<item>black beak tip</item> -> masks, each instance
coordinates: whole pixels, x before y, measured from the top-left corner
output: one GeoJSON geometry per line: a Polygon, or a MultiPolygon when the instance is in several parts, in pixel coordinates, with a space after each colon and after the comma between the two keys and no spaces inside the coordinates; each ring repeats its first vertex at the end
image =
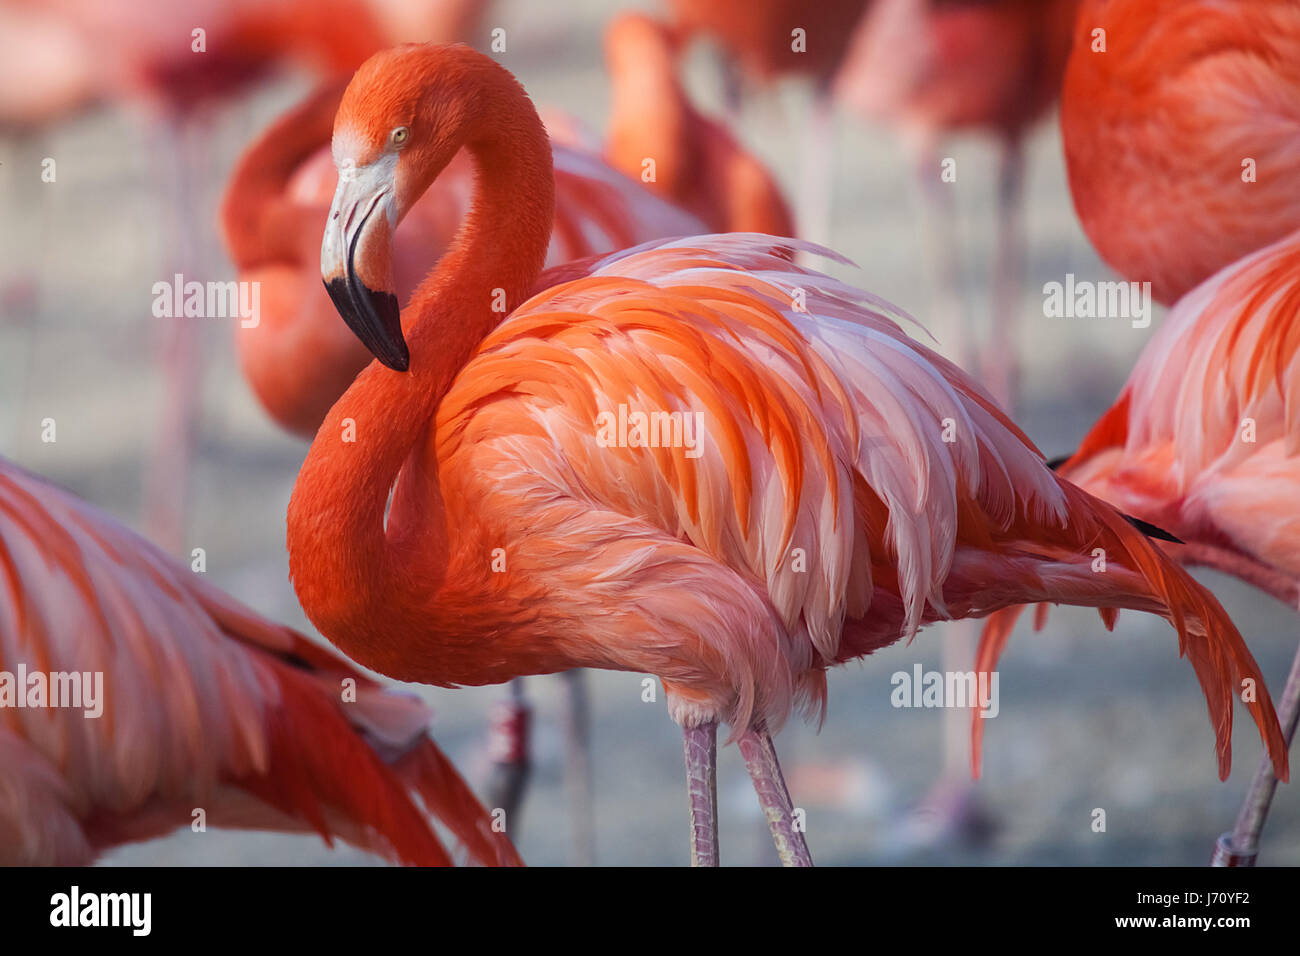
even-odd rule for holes
{"type": "Polygon", "coordinates": [[[399,338],[394,349],[383,355],[375,355],[380,362],[394,371],[405,372],[409,371],[410,361],[409,352],[405,341],[399,338]]]}
{"type": "Polygon", "coordinates": [[[409,370],[410,361],[409,350],[402,333],[398,300],[392,292],[376,292],[357,281],[340,276],[325,282],[326,289],[341,317],[362,343],[381,364],[395,371],[404,372],[409,370]]]}

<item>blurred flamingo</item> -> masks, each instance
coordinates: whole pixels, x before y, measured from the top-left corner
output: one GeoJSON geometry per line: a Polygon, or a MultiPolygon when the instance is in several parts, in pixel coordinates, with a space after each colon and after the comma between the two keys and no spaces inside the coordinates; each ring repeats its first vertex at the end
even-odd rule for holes
{"type": "Polygon", "coordinates": [[[70,494],[0,459],[0,657],[11,681],[29,675],[16,692],[31,700],[32,677],[40,672],[53,688],[53,674],[104,675],[100,697],[85,707],[19,706],[0,695],[0,865],[86,865],[111,847],[160,836],[201,819],[207,826],[317,833],[329,844],[336,837],[398,863],[444,865],[452,861],[414,797],[462,842],[473,862],[517,865],[518,857],[504,834],[493,833],[492,820],[426,732],[430,713],[416,698],[385,691],[338,656],[244,607],[138,536],[70,494]],[[99,717],[84,716],[93,702],[99,717]]]}
{"type": "Polygon", "coordinates": [[[1222,268],[1300,228],[1300,198],[1292,179],[1300,164],[1300,4],[1287,0],[1226,4],[1210,0],[1088,0],[1081,9],[1064,85],[1061,120],[1072,198],[1085,231],[1103,259],[1131,281],[1150,281],[1156,300],[1173,303],[1222,268]]]}
{"type": "Polygon", "coordinates": [[[710,231],[758,232],[779,236],[794,236],[794,224],[781,192],[770,172],[737,142],[725,126],[698,113],[676,76],[676,44],[670,30],[647,16],[633,13],[619,16],[607,28],[605,40],[606,58],[611,80],[612,108],[605,149],[606,160],[629,176],[644,180],[644,162],[653,159],[655,175],[647,187],[698,216],[710,231]]]}
{"type": "MultiPolygon", "coordinates": [[[[318,76],[347,76],[373,51],[405,39],[450,41],[461,37],[431,31],[470,29],[488,5],[482,0],[297,0],[136,0],[130,3],[104,3],[99,0],[4,0],[9,12],[0,22],[16,21],[24,28],[17,46],[35,42],[39,55],[21,51],[20,66],[38,60],[35,73],[19,77],[15,93],[0,95],[0,120],[9,111],[28,122],[56,118],[88,101],[109,100],[143,105],[148,113],[153,141],[145,152],[158,164],[158,181],[163,184],[167,277],[202,269],[207,231],[197,210],[210,159],[214,107],[292,65],[318,76]],[[38,87],[33,78],[49,82],[48,92],[30,93],[38,87]]],[[[145,477],[144,508],[149,537],[174,552],[182,543],[201,391],[203,365],[196,323],[182,318],[158,323],[157,343],[165,389],[160,422],[145,477]]]]}
{"type": "MultiPolygon", "coordinates": [[[[1233,266],[1233,262],[1300,229],[1300,204],[1289,188],[1289,177],[1300,165],[1300,7],[1284,0],[1225,6],[1208,0],[1138,2],[1131,0],[1087,1],[1081,8],[1062,98],[1062,129],[1073,200],[1085,230],[1102,257],[1131,281],[1148,281],[1156,300],[1179,303],[1172,319],[1195,341],[1178,344],[1167,331],[1152,342],[1119,402],[1105,415],[1070,466],[1084,476],[1098,468],[1099,490],[1110,494],[1109,467],[1129,472],[1131,459],[1149,463],[1174,422],[1213,421],[1216,426],[1192,440],[1189,424],[1176,426],[1187,449],[1162,449],[1180,463],[1214,446],[1233,452],[1213,467],[1163,476],[1138,513],[1154,509],[1188,544],[1171,550],[1188,563],[1212,563],[1295,605],[1293,564],[1262,547],[1261,533],[1285,535],[1275,524],[1288,510],[1274,511],[1264,526],[1251,530],[1240,521],[1214,532],[1179,512],[1199,486],[1223,508],[1269,508],[1233,471],[1238,465],[1265,467],[1264,447],[1234,443],[1201,391],[1267,404],[1269,383],[1238,367],[1237,378],[1213,383],[1193,374],[1181,387],[1189,405],[1182,416],[1168,405],[1187,372],[1173,356],[1218,347],[1216,362],[1230,354],[1276,355],[1276,393],[1295,394],[1286,373],[1291,316],[1269,316],[1257,294],[1266,289],[1281,291],[1289,241],[1233,266]],[[1155,407],[1128,407],[1138,381],[1147,383],[1155,407]],[[1226,561],[1224,547],[1254,560],[1226,561]]],[[[1257,776],[1233,833],[1219,842],[1217,860],[1231,864],[1252,863],[1275,783],[1264,769],[1257,776]]],[[[1295,720],[1295,672],[1283,697],[1284,722],[1290,740],[1295,720]]],[[[1268,406],[1263,419],[1294,435],[1290,414],[1268,406]]]]}
{"type": "MultiPolygon", "coordinates": [[[[715,735],[719,720],[730,723],[785,864],[811,862],[770,738],[794,709],[824,713],[827,668],[886,646],[936,620],[980,616],[1030,599],[1140,609],[1171,619],[1206,692],[1222,775],[1228,773],[1234,688],[1259,670],[1221,606],[1117,511],[1053,475],[1033,446],[968,375],[905,335],[880,299],[790,262],[790,242],[746,233],[652,242],[607,256],[530,299],[548,248],[555,193],[547,135],[524,90],[502,66],[466,48],[423,45],[384,51],[363,64],[344,95],[332,138],[336,163],[354,172],[338,184],[322,247],[322,272],[339,312],[376,357],[329,412],[299,474],[287,515],[291,575],[301,604],[324,635],[365,665],[398,678],[444,686],[501,682],[526,674],[595,667],[655,674],[665,686],[669,713],[683,728],[695,863],[717,863],[715,735]],[[392,271],[392,230],[462,146],[481,172],[465,227],[400,316],[392,271]],[[680,435],[620,441],[606,416],[678,415],[680,435]],[[1091,572],[1095,547],[1107,548],[1109,574],[1091,572]],[[493,290],[504,290],[506,311],[492,311],[493,290]],[[356,442],[340,441],[347,419],[356,424],[356,442]]],[[[1288,764],[1275,716],[1263,687],[1249,707],[1283,777],[1288,764]]]]}
{"type": "Polygon", "coordinates": [[[838,100],[869,117],[898,127],[913,156],[922,193],[929,205],[928,226],[938,311],[944,316],[958,361],[968,367],[979,367],[982,380],[1004,408],[1013,408],[1018,375],[1015,318],[1020,308],[1024,250],[1022,218],[1025,134],[1053,105],[1059,95],[1079,0],[993,0],[987,3],[944,3],[931,0],[878,0],[860,23],[834,86],[838,100]],[[959,266],[952,241],[955,213],[951,200],[951,184],[942,180],[938,148],[944,136],[963,131],[989,132],[997,138],[1002,152],[998,194],[998,232],[993,273],[989,337],[982,350],[974,348],[962,317],[963,299],[958,283],[959,266]]]}
{"type": "MultiPolygon", "coordinates": [[[[340,321],[319,279],[320,246],[325,220],[338,179],[330,154],[329,139],[344,83],[331,83],[324,86],[278,120],[244,152],[222,201],[223,234],[241,279],[260,284],[261,318],[257,327],[236,329],[235,338],[243,372],[266,411],[280,424],[302,437],[313,438],[328,410],[370,360],[370,354],[340,321]]],[[[704,224],[611,169],[589,152],[552,142],[559,206],[546,263],[556,265],[657,237],[699,233],[704,224]]],[[[402,303],[450,243],[468,210],[475,172],[468,155],[459,155],[414,207],[392,254],[402,303]]],[[[518,685],[496,709],[489,748],[494,766],[488,798],[493,807],[502,807],[516,834],[528,763],[529,704],[518,685]]],[[[586,717],[586,687],[579,671],[565,675],[566,752],[577,863],[592,863],[595,840],[586,717]]],[[[539,278],[538,289],[562,280],[568,274],[562,265],[539,278]]]]}
{"type": "MultiPolygon", "coordinates": [[[[1300,607],[1300,231],[1226,268],[1179,301],[1145,350],[1122,392],[1059,472],[1068,479],[1122,509],[1172,532],[1179,540],[1165,550],[1183,564],[1213,568],[1245,580],[1293,608],[1300,607]]],[[[1220,839],[1215,858],[1224,865],[1254,865],[1261,831],[1278,781],[1270,761],[1263,760],[1233,831],[1220,839]]],[[[1281,698],[1279,719],[1289,747],[1300,712],[1300,654],[1298,650],[1281,698]]],[[[981,650],[981,668],[992,668],[1015,620],[1014,609],[989,625],[981,650]]]]}
{"type": "Polygon", "coordinates": [[[754,84],[767,85],[781,78],[793,76],[807,78],[812,84],[812,102],[803,139],[798,203],[799,235],[819,241],[829,241],[834,126],[829,84],[844,57],[853,29],[874,0],[821,0],[815,4],[802,0],[666,0],[671,27],[682,39],[704,35],[720,45],[728,58],[726,74],[729,104],[734,120],[740,98],[738,74],[754,84]]]}
{"type": "MultiPolygon", "coordinates": [[[[163,275],[188,274],[201,267],[204,230],[195,211],[210,152],[211,108],[291,62],[325,74],[350,72],[369,54],[388,42],[361,0],[198,0],[183,4],[167,2],[102,3],[97,0],[41,0],[41,10],[80,37],[93,68],[93,98],[140,104],[148,111],[153,142],[145,152],[158,164],[158,181],[162,184],[165,246],[169,261],[163,275]]],[[[144,477],[145,522],[151,537],[171,552],[182,544],[201,389],[202,363],[197,323],[180,318],[154,321],[165,390],[160,422],[144,477]]]]}

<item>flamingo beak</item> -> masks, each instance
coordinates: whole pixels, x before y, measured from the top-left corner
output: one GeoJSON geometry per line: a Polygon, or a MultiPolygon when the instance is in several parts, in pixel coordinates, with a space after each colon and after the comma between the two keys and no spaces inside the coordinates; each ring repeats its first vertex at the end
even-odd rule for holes
{"type": "Polygon", "coordinates": [[[384,365],[398,372],[408,371],[410,361],[408,348],[403,336],[392,262],[392,239],[397,219],[394,197],[393,164],[377,162],[365,167],[341,168],[321,247],[322,279],[338,313],[366,348],[384,365]]]}

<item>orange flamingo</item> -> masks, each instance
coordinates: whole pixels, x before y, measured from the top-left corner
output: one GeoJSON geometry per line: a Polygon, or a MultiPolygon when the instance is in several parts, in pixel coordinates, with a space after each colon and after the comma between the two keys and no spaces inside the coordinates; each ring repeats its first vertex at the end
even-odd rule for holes
{"type": "Polygon", "coordinates": [[[854,26],[873,0],[822,0],[811,4],[801,0],[666,0],[673,31],[683,39],[703,35],[721,45],[727,57],[726,77],[730,110],[737,113],[740,96],[737,71],[753,83],[765,85],[783,77],[803,77],[811,81],[813,97],[802,149],[799,207],[799,234],[820,241],[829,240],[834,125],[829,83],[844,57],[854,26]]]}
{"type": "MultiPolygon", "coordinates": [[[[401,679],[448,686],[502,682],[522,675],[594,667],[655,674],[665,687],[670,716],[683,727],[695,863],[717,863],[715,750],[718,721],[731,724],[784,863],[811,862],[770,738],[796,706],[813,715],[825,711],[827,668],[896,642],[935,620],[986,615],[1008,605],[1040,600],[1151,611],[1170,618],[1206,692],[1222,775],[1229,771],[1233,692],[1242,677],[1263,685],[1253,658],[1217,602],[1118,512],[1053,475],[1036,449],[968,375],[907,336],[879,299],[791,262],[792,241],[742,233],[652,242],[604,257],[529,300],[549,245],[555,190],[547,135],[523,87],[496,62],[462,46],[407,45],[375,55],[358,71],[343,97],[332,138],[336,164],[352,171],[335,192],[321,251],[323,277],[343,318],[376,357],[328,413],[296,481],[287,516],[291,576],[301,604],[322,633],[364,665],[401,679]],[[391,255],[394,227],[462,147],[480,171],[470,212],[457,239],[399,314],[391,255]],[[1096,547],[1107,549],[1109,574],[1091,572],[1096,547]],[[494,290],[504,290],[506,310],[492,310],[494,290]]],[[[1287,759],[1271,702],[1264,691],[1248,705],[1282,777],[1287,759]]]]}
{"type": "Polygon", "coordinates": [[[329,844],[334,837],[402,863],[444,865],[452,862],[414,796],[461,840],[474,862],[517,864],[515,851],[426,732],[430,713],[417,699],[385,691],[337,655],[252,612],[135,534],[70,494],[0,459],[0,763],[0,865],[84,865],[114,846],[160,836],[205,816],[205,825],[248,829],[317,832],[329,844]],[[55,675],[65,688],[82,688],[80,701],[54,701],[55,675]]]}
{"type": "Polygon", "coordinates": [[[711,231],[759,232],[780,236],[794,235],[794,224],[783,197],[770,172],[738,143],[725,126],[696,112],[676,76],[676,44],[669,29],[641,14],[623,14],[609,25],[605,39],[606,58],[611,80],[612,108],[605,149],[606,160],[631,177],[644,179],[644,162],[654,160],[656,176],[646,184],[659,194],[697,215],[711,231]]]}
{"type": "MultiPolygon", "coordinates": [[[[326,217],[338,178],[329,154],[329,137],[344,86],[329,83],[278,120],[246,151],[231,180],[222,203],[223,233],[242,280],[260,283],[262,316],[256,327],[235,329],[235,338],[243,372],[264,407],[279,424],[304,437],[313,438],[326,413],[371,357],[340,321],[319,281],[319,250],[326,217]]],[[[546,262],[556,265],[661,236],[695,234],[704,224],[608,167],[588,151],[554,143],[559,209],[546,262]]],[[[466,155],[456,158],[413,208],[393,253],[397,286],[403,302],[454,237],[468,208],[474,170],[466,155]]],[[[497,710],[490,748],[495,758],[489,798],[506,812],[515,832],[527,772],[529,705],[518,685],[497,710]]],[[[585,713],[585,685],[578,671],[565,676],[566,737],[576,861],[593,862],[595,851],[585,713]]],[[[562,266],[538,279],[541,289],[567,275],[562,266]]]]}
{"type": "Polygon", "coordinates": [[[873,0],[832,0],[811,4],[798,0],[666,0],[672,27],[684,36],[705,35],[721,45],[745,75],[759,82],[767,82],[784,75],[804,75],[823,85],[829,81],[841,62],[854,26],[873,0]]]}
{"type": "MultiPolygon", "coordinates": [[[[1178,539],[1165,549],[1183,564],[1210,567],[1236,576],[1295,608],[1300,607],[1300,343],[1300,231],[1220,272],[1180,301],[1144,351],[1122,392],[1061,469],[1063,476],[1126,511],[1171,531],[1178,539]]],[[[1216,858],[1227,865],[1252,865],[1278,778],[1266,758],[1258,770],[1233,831],[1220,839],[1216,858]]],[[[1282,730],[1289,747],[1300,712],[1300,655],[1298,651],[1279,704],[1282,730]]],[[[1017,615],[1011,609],[988,626],[980,655],[982,669],[992,669],[1017,615]]]]}
{"type": "Polygon", "coordinates": [[[1300,228],[1300,201],[1290,177],[1300,165],[1300,6],[1290,0],[1227,4],[1204,0],[1089,0],[1080,11],[1063,92],[1061,122],[1073,201],[1085,231],[1104,260],[1129,279],[1151,282],[1155,299],[1170,304],[1222,268],[1300,228]]]}

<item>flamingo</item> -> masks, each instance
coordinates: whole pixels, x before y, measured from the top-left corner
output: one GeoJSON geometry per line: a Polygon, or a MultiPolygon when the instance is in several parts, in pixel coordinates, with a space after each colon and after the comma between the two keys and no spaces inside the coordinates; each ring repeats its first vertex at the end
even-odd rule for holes
{"type": "Polygon", "coordinates": [[[659,194],[696,214],[710,231],[760,232],[780,236],[794,236],[794,225],[780,189],[769,171],[740,145],[725,126],[697,112],[676,76],[676,43],[669,29],[649,17],[631,12],[617,17],[606,30],[605,46],[613,104],[605,149],[606,160],[631,177],[642,177],[645,160],[654,159],[656,177],[647,185],[659,194]]]}
{"type": "Polygon", "coordinates": [[[728,102],[733,113],[737,110],[739,97],[736,70],[754,84],[767,85],[787,77],[803,77],[812,83],[812,102],[804,137],[799,202],[799,235],[823,241],[829,237],[834,127],[830,83],[846,52],[853,28],[874,0],[823,0],[811,4],[801,0],[666,0],[672,32],[683,39],[705,35],[719,44],[727,55],[728,102]]]}
{"type": "Polygon", "coordinates": [[[1127,278],[1151,282],[1152,295],[1163,304],[1174,303],[1222,268],[1300,228],[1300,202],[1290,176],[1300,165],[1300,6],[1290,0],[1224,4],[1208,0],[1089,0],[1081,9],[1064,83],[1061,124],[1073,202],[1084,230],[1103,259],[1127,278]]]}
{"type": "Polygon", "coordinates": [[[1148,610],[1172,621],[1206,693],[1222,776],[1229,771],[1233,692],[1244,677],[1262,688],[1248,706],[1281,777],[1288,771],[1281,733],[1254,660],[1219,604],[1118,512],[1053,474],[1037,451],[970,376],[905,334],[888,303],[791,261],[797,241],[743,233],[653,241],[591,261],[566,281],[531,297],[549,245],[555,190],[547,135],[524,89],[503,66],[463,46],[406,45],[378,53],[362,65],[343,96],[332,137],[335,165],[352,171],[335,193],[321,249],[322,275],[341,316],[376,357],[331,409],[307,454],[290,499],[286,523],[291,576],[300,604],[324,636],[357,661],[391,677],[441,686],[480,685],[581,667],[649,673],[661,679],[670,717],[682,726],[695,864],[718,863],[715,760],[718,722],[731,726],[784,864],[811,864],[771,737],[794,710],[824,715],[827,668],[911,637],[924,625],[1036,600],[1148,610]],[[468,149],[479,173],[470,212],[454,242],[400,314],[393,275],[393,229],[461,148],[468,149]],[[609,415],[631,422],[634,413],[658,415],[659,437],[612,428],[609,415]],[[1106,575],[1091,571],[1098,546],[1109,555],[1106,575]]]}
{"type": "Polygon", "coordinates": [[[721,45],[745,76],[757,82],[767,82],[786,75],[804,75],[823,85],[831,78],[841,62],[854,26],[873,0],[827,0],[821,3],[809,4],[796,0],[667,0],[668,15],[674,30],[686,36],[704,35],[721,45]],[[793,42],[798,29],[803,29],[806,43],[801,47],[793,42]]]}
{"type": "MultiPolygon", "coordinates": [[[[326,413],[371,357],[340,321],[319,281],[319,250],[325,217],[338,180],[329,152],[330,133],[345,84],[328,82],[274,123],[244,152],[222,200],[221,216],[226,244],[243,280],[260,284],[262,317],[256,327],[236,327],[235,338],[242,371],[265,409],[280,425],[307,439],[314,437],[326,413]]],[[[561,264],[656,237],[699,233],[705,224],[610,168],[589,151],[553,142],[559,209],[546,263],[558,267],[539,278],[539,289],[560,280],[567,273],[561,264]]],[[[393,253],[398,287],[403,302],[453,238],[468,208],[474,172],[467,156],[458,157],[414,207],[393,253]]],[[[529,762],[528,733],[530,707],[520,685],[497,707],[489,748],[495,759],[488,800],[505,811],[515,833],[529,762]]],[[[594,861],[593,799],[586,742],[586,689],[579,671],[565,675],[566,734],[576,861],[594,861]]]]}
{"type": "MultiPolygon", "coordinates": [[[[22,28],[19,64],[29,63],[28,44],[39,43],[43,62],[0,100],[0,121],[6,116],[57,118],[91,100],[116,100],[143,105],[150,117],[151,141],[145,151],[157,164],[164,191],[168,276],[200,267],[207,231],[201,227],[195,199],[206,163],[211,108],[291,65],[321,77],[349,75],[371,52],[403,39],[462,40],[463,35],[422,31],[469,28],[486,7],[484,0],[413,0],[400,6],[391,0],[190,0],[182,5],[166,0],[104,3],[99,0],[3,0],[10,10],[1,22],[22,28]],[[32,79],[48,81],[44,95],[31,92],[43,86],[32,79]]],[[[166,396],[144,483],[144,510],[150,538],[175,551],[183,541],[193,446],[199,424],[203,362],[194,322],[181,319],[159,325],[156,344],[166,396]]]]}
{"type": "MultiPolygon", "coordinates": [[[[1179,539],[1165,549],[1183,564],[1208,567],[1236,576],[1291,607],[1300,608],[1300,344],[1300,236],[1298,232],[1227,267],[1180,300],[1142,354],[1122,392],[1059,471],[1069,480],[1136,516],[1165,528],[1179,539]]],[[[1256,773],[1233,830],[1219,839],[1215,860],[1225,865],[1253,865],[1278,777],[1266,758],[1256,773]]],[[[1280,721],[1287,746],[1293,739],[1300,710],[1300,654],[1298,650],[1281,698],[1280,721]]],[[[1011,609],[989,624],[980,651],[981,669],[993,667],[1017,615],[1011,609]]]]}
{"type": "Polygon", "coordinates": [[[343,659],[245,607],[148,542],[74,496],[7,461],[0,460],[0,666],[9,680],[0,693],[0,865],[85,865],[113,846],[154,838],[201,819],[207,826],[317,833],[330,845],[334,837],[402,863],[444,865],[452,861],[415,797],[463,843],[472,860],[486,864],[518,864],[517,854],[426,731],[430,713],[416,698],[384,690],[343,659]],[[16,695],[32,696],[37,674],[53,689],[55,674],[76,674],[89,683],[96,671],[103,676],[96,703],[83,697],[76,709],[16,706],[16,695]]]}
{"type": "Polygon", "coordinates": [[[834,84],[836,98],[863,115],[898,127],[913,158],[922,193],[929,206],[931,258],[936,270],[937,304],[956,340],[954,345],[959,363],[980,367],[982,380],[1004,408],[1013,408],[1018,372],[1014,346],[1024,260],[1022,217],[1025,135],[1057,100],[1069,51],[1078,0],[997,0],[981,4],[936,4],[926,0],[878,0],[859,25],[834,84]],[[992,287],[991,324],[985,348],[974,350],[961,320],[962,303],[957,283],[957,258],[951,244],[953,213],[950,188],[941,178],[938,145],[949,134],[971,130],[991,133],[999,141],[1001,156],[998,196],[998,230],[992,287]]]}

